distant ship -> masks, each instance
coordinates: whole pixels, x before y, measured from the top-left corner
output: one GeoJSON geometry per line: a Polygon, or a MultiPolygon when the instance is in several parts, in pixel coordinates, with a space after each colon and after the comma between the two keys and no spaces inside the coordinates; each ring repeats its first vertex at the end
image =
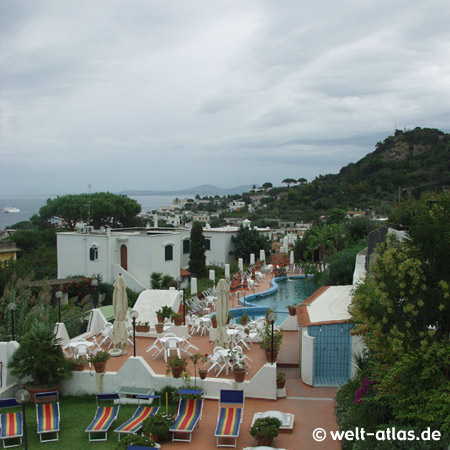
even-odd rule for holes
{"type": "Polygon", "coordinates": [[[20,209],[16,207],[9,206],[4,208],[4,213],[19,213],[20,211],[20,209]]]}

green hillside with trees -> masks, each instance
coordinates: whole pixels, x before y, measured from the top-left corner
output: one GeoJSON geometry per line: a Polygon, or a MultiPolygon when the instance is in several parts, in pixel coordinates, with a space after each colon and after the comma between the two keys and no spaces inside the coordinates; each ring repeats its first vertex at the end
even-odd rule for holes
{"type": "Polygon", "coordinates": [[[383,141],[376,144],[375,150],[357,162],[343,167],[338,174],[321,175],[308,184],[300,177],[295,185],[290,177],[282,181],[289,187],[281,187],[268,190],[262,201],[266,208],[256,210],[254,214],[248,216],[250,220],[257,221],[266,218],[278,218],[291,221],[311,220],[328,213],[335,208],[343,210],[358,209],[371,211],[387,216],[398,202],[410,197],[419,198],[424,191],[441,191],[443,187],[450,185],[450,135],[435,129],[417,127],[410,131],[396,131],[394,136],[390,136],[383,141]]]}

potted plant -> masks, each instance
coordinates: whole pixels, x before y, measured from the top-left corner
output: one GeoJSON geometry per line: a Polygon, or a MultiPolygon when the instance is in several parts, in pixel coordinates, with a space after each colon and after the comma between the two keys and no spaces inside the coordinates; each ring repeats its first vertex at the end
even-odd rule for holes
{"type": "Polygon", "coordinates": [[[286,381],[286,377],[285,373],[281,372],[280,371],[277,375],[276,382],[278,390],[279,389],[283,389],[285,385],[286,381]]]}
{"type": "Polygon", "coordinates": [[[250,319],[248,315],[244,312],[241,317],[240,320],[240,324],[244,326],[246,326],[248,324],[249,320],[250,319]]]}
{"type": "Polygon", "coordinates": [[[91,362],[94,366],[94,368],[97,373],[101,373],[105,372],[105,370],[106,362],[110,359],[110,355],[108,352],[104,351],[100,351],[95,354],[96,355],[91,355],[89,358],[89,362],[91,362]]]}
{"type": "Polygon", "coordinates": [[[120,440],[115,448],[117,450],[127,450],[130,446],[143,447],[155,447],[155,441],[151,438],[144,435],[136,434],[127,435],[127,436],[120,440]]]}
{"type": "Polygon", "coordinates": [[[178,313],[175,313],[172,319],[176,327],[177,326],[181,326],[183,323],[183,315],[178,313]]]}
{"type": "MultiPolygon", "coordinates": [[[[197,352],[197,353],[189,357],[193,362],[195,369],[197,364],[201,361],[202,363],[206,363],[208,360],[208,355],[197,352]]],[[[205,369],[199,369],[199,375],[201,379],[205,379],[207,374],[207,370],[205,369]]]]}
{"type": "Polygon", "coordinates": [[[148,320],[147,322],[137,322],[136,325],[136,331],[139,332],[149,332],[150,328],[148,320]]]}
{"type": "Polygon", "coordinates": [[[159,412],[144,420],[143,424],[142,429],[145,435],[152,438],[156,442],[160,442],[167,441],[171,440],[172,434],[169,430],[172,426],[176,420],[172,416],[167,414],[164,412],[159,412]]]}
{"type": "Polygon", "coordinates": [[[158,322],[155,326],[156,332],[160,334],[161,333],[164,331],[164,323],[162,322],[158,322]]]}
{"type": "Polygon", "coordinates": [[[83,371],[84,367],[88,362],[88,361],[85,357],[73,358],[73,357],[69,359],[71,363],[71,370],[74,371],[83,371]]]}
{"type": "Polygon", "coordinates": [[[251,436],[255,438],[258,442],[258,446],[270,446],[274,438],[278,436],[281,424],[280,420],[274,417],[265,417],[256,419],[250,429],[251,436]]]}
{"type": "MultiPolygon", "coordinates": [[[[265,351],[266,355],[266,360],[271,363],[272,352],[272,327],[270,324],[266,323],[264,328],[260,334],[261,341],[260,342],[260,347],[265,351]]],[[[277,355],[281,347],[282,340],[283,334],[282,330],[278,329],[273,329],[273,360],[276,361],[277,355]]]]}
{"type": "Polygon", "coordinates": [[[8,365],[13,375],[19,378],[31,378],[31,381],[25,384],[25,387],[30,393],[31,400],[34,401],[34,393],[37,392],[59,390],[60,380],[71,377],[71,361],[65,358],[60,343],[61,339],[56,339],[52,329],[41,325],[34,328],[24,335],[21,341],[19,348],[15,350],[8,365]]]}
{"type": "Polygon", "coordinates": [[[158,323],[161,323],[165,321],[165,319],[172,319],[172,318],[175,314],[171,307],[167,305],[164,305],[158,310],[156,312],[158,323]]]}
{"type": "Polygon", "coordinates": [[[235,381],[239,383],[244,381],[248,366],[245,362],[241,355],[232,350],[229,353],[229,360],[232,365],[232,371],[234,375],[235,381]]]}
{"type": "Polygon", "coordinates": [[[287,307],[289,311],[290,316],[295,316],[296,314],[296,306],[294,305],[288,305],[287,307]]]}
{"type": "Polygon", "coordinates": [[[171,370],[173,378],[180,378],[184,370],[185,371],[186,370],[188,362],[185,358],[175,356],[171,356],[168,360],[166,364],[166,374],[169,374],[171,370]]]}

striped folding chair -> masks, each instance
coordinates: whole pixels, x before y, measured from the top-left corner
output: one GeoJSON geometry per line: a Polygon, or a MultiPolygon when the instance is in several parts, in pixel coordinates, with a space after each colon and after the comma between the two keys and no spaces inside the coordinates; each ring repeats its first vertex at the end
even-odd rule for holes
{"type": "Polygon", "coordinates": [[[84,432],[89,433],[89,441],[107,441],[107,433],[112,424],[116,419],[119,412],[119,405],[112,405],[107,403],[114,403],[115,400],[119,401],[119,395],[115,393],[111,394],[97,394],[97,410],[94,418],[84,432]]]}
{"type": "MultiPolygon", "coordinates": [[[[3,412],[0,413],[0,438],[3,444],[3,448],[8,448],[22,445],[23,429],[23,420],[22,411],[3,412]]],[[[5,410],[13,408],[20,409],[21,405],[13,398],[9,398],[0,400],[0,410],[5,410]]]]}
{"type": "Polygon", "coordinates": [[[173,432],[172,441],[191,442],[193,430],[201,418],[203,406],[203,398],[204,394],[202,390],[186,389],[179,389],[178,394],[182,396],[180,399],[176,419],[169,431],[173,432]],[[182,395],[195,396],[198,398],[186,398],[182,395]]]}
{"type": "Polygon", "coordinates": [[[36,410],[37,432],[40,438],[40,443],[44,442],[59,441],[60,410],[59,407],[59,396],[57,391],[50,391],[52,392],[35,393],[36,410]]]}
{"type": "MultiPolygon", "coordinates": [[[[135,434],[142,428],[143,422],[145,419],[157,413],[161,406],[150,406],[140,405],[136,410],[131,418],[114,430],[114,432],[118,433],[118,440],[120,441],[121,434],[135,434]]],[[[148,395],[144,395],[140,396],[136,396],[136,398],[149,401],[151,399],[160,398],[160,396],[148,395]]]]}
{"type": "Polygon", "coordinates": [[[221,390],[220,395],[218,415],[217,424],[214,436],[217,438],[217,447],[237,447],[237,439],[238,439],[243,416],[244,400],[244,394],[243,390],[221,390]]]}

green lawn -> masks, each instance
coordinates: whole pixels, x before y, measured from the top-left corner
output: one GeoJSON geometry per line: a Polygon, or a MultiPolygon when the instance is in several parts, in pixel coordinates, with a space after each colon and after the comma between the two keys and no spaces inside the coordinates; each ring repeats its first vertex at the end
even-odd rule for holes
{"type": "MultiPolygon", "coordinates": [[[[108,440],[104,442],[89,442],[88,435],[85,430],[94,417],[96,410],[96,401],[95,396],[63,396],[60,400],[60,407],[61,421],[60,426],[59,441],[41,444],[36,431],[36,418],[35,405],[30,403],[26,407],[28,446],[29,450],[40,449],[50,449],[79,450],[87,447],[97,450],[115,450],[117,443],[117,433],[112,432],[115,428],[130,418],[138,405],[121,405],[116,422],[112,425],[108,434],[108,440]]],[[[169,413],[173,413],[177,410],[175,404],[169,404],[169,413]]],[[[165,405],[163,401],[161,409],[165,410],[165,405]]]]}

